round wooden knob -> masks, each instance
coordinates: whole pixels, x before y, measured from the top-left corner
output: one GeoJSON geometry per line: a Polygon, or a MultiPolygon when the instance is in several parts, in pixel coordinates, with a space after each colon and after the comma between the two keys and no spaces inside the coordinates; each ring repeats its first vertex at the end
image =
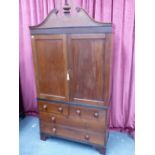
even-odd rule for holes
{"type": "Polygon", "coordinates": [[[97,112],[95,112],[94,115],[94,117],[98,118],[99,117],[99,113],[97,112]]]}
{"type": "Polygon", "coordinates": [[[43,109],[47,110],[45,109],[47,109],[47,105],[43,105],[43,109]]]}
{"type": "Polygon", "coordinates": [[[90,139],[89,135],[85,135],[85,139],[88,140],[90,139]]]}
{"type": "Polygon", "coordinates": [[[79,109],[77,110],[76,111],[76,112],[79,116],[81,112],[81,111],[79,109]]]}
{"type": "Polygon", "coordinates": [[[52,129],[53,133],[56,133],[56,128],[54,128],[52,129]]]}
{"type": "Polygon", "coordinates": [[[51,119],[54,123],[56,119],[55,116],[52,116],[51,119]]]}
{"type": "Polygon", "coordinates": [[[62,112],[63,110],[62,106],[61,108],[60,106],[58,109],[59,112],[62,112]]]}

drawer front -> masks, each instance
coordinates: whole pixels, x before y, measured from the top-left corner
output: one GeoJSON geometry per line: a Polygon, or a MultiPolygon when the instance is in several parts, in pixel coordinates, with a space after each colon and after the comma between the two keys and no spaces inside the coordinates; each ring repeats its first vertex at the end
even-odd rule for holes
{"type": "Polygon", "coordinates": [[[44,122],[41,121],[41,132],[44,133],[49,134],[53,136],[63,137],[64,138],[77,141],[87,143],[99,145],[104,145],[104,137],[103,133],[101,134],[96,133],[94,132],[90,132],[86,130],[80,130],[72,128],[70,128],[65,126],[53,124],[48,123],[44,122]]]}
{"type": "Polygon", "coordinates": [[[61,103],[49,102],[44,101],[40,101],[38,102],[39,110],[39,111],[51,113],[51,112],[56,114],[63,115],[68,115],[68,105],[66,104],[61,103]]]}
{"type": "Polygon", "coordinates": [[[64,125],[71,127],[78,128],[86,129],[92,131],[101,132],[101,133],[105,131],[106,128],[105,123],[105,118],[102,119],[102,121],[98,119],[91,120],[81,119],[80,117],[76,117],[76,118],[72,116],[67,117],[59,115],[52,113],[40,112],[40,117],[41,121],[44,121],[52,124],[53,123],[57,124],[64,125]]]}
{"type": "Polygon", "coordinates": [[[101,123],[105,124],[106,118],[106,113],[107,111],[103,109],[91,108],[86,107],[82,106],[70,106],[70,116],[73,117],[75,118],[73,119],[84,119],[88,121],[94,122],[101,123]]]}

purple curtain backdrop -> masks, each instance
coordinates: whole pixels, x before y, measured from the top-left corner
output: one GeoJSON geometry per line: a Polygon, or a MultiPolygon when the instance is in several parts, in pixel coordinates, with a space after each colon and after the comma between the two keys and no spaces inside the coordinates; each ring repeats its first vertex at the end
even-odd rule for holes
{"type": "MultiPolygon", "coordinates": [[[[134,16],[135,6],[134,0],[76,0],[72,1],[71,0],[67,1],[72,5],[72,8],[79,6],[85,9],[91,17],[98,21],[107,22],[112,22],[114,30],[113,49],[113,80],[112,99],[110,115],[110,121],[109,127],[113,129],[125,130],[134,131],[135,125],[135,112],[134,107],[135,103],[134,98],[135,93],[134,90],[134,24],[134,16]]],[[[59,10],[64,4],[65,0],[20,0],[19,10],[20,26],[20,48],[20,58],[19,56],[20,70],[21,84],[24,103],[25,111],[26,114],[36,114],[37,112],[36,94],[34,74],[32,58],[32,52],[30,38],[30,34],[28,26],[39,24],[48,14],[55,6],[59,10]]]]}

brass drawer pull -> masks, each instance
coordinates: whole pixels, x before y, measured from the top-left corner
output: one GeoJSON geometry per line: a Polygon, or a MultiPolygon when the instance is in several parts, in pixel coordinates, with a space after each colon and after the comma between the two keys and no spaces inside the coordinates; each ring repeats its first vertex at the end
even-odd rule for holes
{"type": "Polygon", "coordinates": [[[43,105],[43,109],[46,110],[47,110],[47,105],[45,105],[47,104],[43,105]]]}
{"type": "Polygon", "coordinates": [[[95,112],[94,115],[94,117],[98,118],[99,117],[99,113],[97,112],[95,112]]]}
{"type": "Polygon", "coordinates": [[[63,110],[62,106],[61,108],[60,106],[58,109],[59,112],[62,112],[63,110]]]}
{"type": "Polygon", "coordinates": [[[56,128],[54,128],[52,129],[53,133],[56,133],[56,128]]]}
{"type": "Polygon", "coordinates": [[[81,112],[78,108],[78,110],[76,110],[76,112],[79,116],[81,113],[81,112]]]}
{"type": "Polygon", "coordinates": [[[56,120],[55,116],[52,116],[51,118],[52,122],[55,122],[56,120]]]}
{"type": "Polygon", "coordinates": [[[85,135],[85,139],[88,140],[90,139],[89,135],[85,135]]]}

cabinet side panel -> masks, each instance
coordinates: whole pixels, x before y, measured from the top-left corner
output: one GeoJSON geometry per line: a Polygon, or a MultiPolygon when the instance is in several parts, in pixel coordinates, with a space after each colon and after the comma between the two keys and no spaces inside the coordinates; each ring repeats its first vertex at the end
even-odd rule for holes
{"type": "Polygon", "coordinates": [[[106,34],[105,49],[104,68],[105,66],[104,71],[104,91],[105,89],[104,93],[105,105],[107,105],[108,106],[110,102],[112,90],[112,34],[106,34]]]}

